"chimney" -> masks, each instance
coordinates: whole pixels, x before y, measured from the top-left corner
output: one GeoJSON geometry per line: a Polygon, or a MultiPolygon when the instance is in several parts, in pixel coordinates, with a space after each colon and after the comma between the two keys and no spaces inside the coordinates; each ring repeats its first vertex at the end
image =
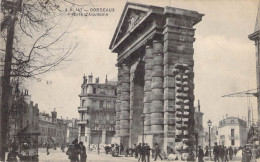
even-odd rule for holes
{"type": "Polygon", "coordinates": [[[198,112],[200,112],[200,100],[198,100],[198,112]]]}
{"type": "Polygon", "coordinates": [[[99,83],[99,77],[94,79],[97,80],[94,82],[99,83]]]}
{"type": "Polygon", "coordinates": [[[87,79],[84,73],[83,80],[83,84],[86,84],[87,83],[87,79]]]}
{"type": "Polygon", "coordinates": [[[106,74],[105,84],[106,82],[106,85],[108,81],[107,76],[106,74]]]}
{"type": "Polygon", "coordinates": [[[89,75],[89,83],[92,83],[93,76],[91,72],[91,75],[89,75]]]}
{"type": "Polygon", "coordinates": [[[51,112],[52,116],[52,122],[56,122],[57,120],[57,113],[54,107],[54,111],[51,112]]]}

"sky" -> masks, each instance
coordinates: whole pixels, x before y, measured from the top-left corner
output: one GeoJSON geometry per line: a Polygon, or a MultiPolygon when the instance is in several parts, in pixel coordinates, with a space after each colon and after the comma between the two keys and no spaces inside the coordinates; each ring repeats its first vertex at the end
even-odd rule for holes
{"type": "MultiPolygon", "coordinates": [[[[153,5],[158,6],[168,6],[197,11],[206,15],[201,20],[196,26],[194,49],[194,59],[195,63],[194,70],[195,76],[194,80],[195,86],[195,105],[197,105],[197,100],[200,99],[201,110],[204,114],[203,122],[205,126],[209,118],[215,125],[225,115],[242,117],[247,115],[248,98],[226,98],[220,97],[224,95],[256,88],[256,68],[255,47],[253,42],[248,39],[248,35],[254,32],[255,23],[257,12],[258,0],[160,0],[128,0],[128,2],[133,2],[153,5]]],[[[88,75],[92,73],[94,77],[99,77],[103,83],[107,74],[109,80],[117,78],[117,70],[116,65],[117,54],[113,53],[109,50],[109,45],[126,2],[125,0],[115,0],[111,1],[99,0],[82,0],[81,4],[92,2],[93,6],[82,6],[86,9],[95,8],[114,8],[115,12],[108,13],[108,16],[92,17],[73,17],[72,23],[67,36],[80,43],[72,56],[73,61],[66,63],[66,67],[39,76],[42,80],[39,82],[35,79],[26,80],[24,87],[28,88],[34,102],[39,104],[39,109],[48,113],[55,108],[58,113],[58,117],[78,118],[78,114],[77,110],[80,102],[79,95],[84,74],[88,75]],[[47,81],[51,81],[51,84],[46,84],[47,81]]],[[[256,98],[249,98],[255,113],[256,111],[256,98]]],[[[70,21],[72,17],[64,16],[64,21],[70,21]]]]}

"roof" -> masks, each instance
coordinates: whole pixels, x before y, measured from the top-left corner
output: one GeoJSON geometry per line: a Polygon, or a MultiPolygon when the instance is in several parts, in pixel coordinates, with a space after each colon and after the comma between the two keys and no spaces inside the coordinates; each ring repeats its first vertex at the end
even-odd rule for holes
{"type": "Polygon", "coordinates": [[[139,3],[127,2],[124,8],[118,23],[111,42],[108,48],[114,51],[114,50],[121,41],[124,40],[125,36],[128,36],[129,32],[131,33],[138,26],[144,22],[144,20],[148,19],[148,17],[150,17],[155,16],[151,14],[161,15],[172,14],[184,16],[191,17],[195,20],[193,25],[197,24],[201,19],[204,14],[201,14],[195,11],[193,11],[177,8],[166,6],[167,7],[162,7],[150,5],[140,4],[139,3]],[[129,31],[129,23],[131,19],[131,15],[129,15],[133,12],[138,12],[137,17],[139,17],[135,20],[133,28],[132,29],[132,25],[129,31]]]}

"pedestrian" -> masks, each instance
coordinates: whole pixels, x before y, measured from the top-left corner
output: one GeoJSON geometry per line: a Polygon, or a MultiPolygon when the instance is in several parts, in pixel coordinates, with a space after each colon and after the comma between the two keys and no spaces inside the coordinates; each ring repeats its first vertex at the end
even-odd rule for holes
{"type": "Polygon", "coordinates": [[[143,143],[140,150],[141,158],[142,162],[146,162],[145,154],[146,155],[145,143],[143,143]]]}
{"type": "Polygon", "coordinates": [[[224,152],[223,150],[224,154],[224,162],[225,162],[229,161],[228,156],[228,150],[225,146],[224,148],[224,152]]]}
{"type": "Polygon", "coordinates": [[[156,144],[155,142],[155,148],[154,149],[155,153],[155,157],[154,161],[156,161],[157,157],[159,156],[162,161],[162,158],[160,154],[161,153],[160,149],[157,142],[156,144]]]}
{"type": "Polygon", "coordinates": [[[219,157],[221,160],[221,162],[225,161],[224,160],[225,155],[224,150],[224,146],[219,146],[219,157]]]}
{"type": "Polygon", "coordinates": [[[124,150],[124,147],[122,143],[120,143],[120,155],[122,155],[124,150]]]}
{"type": "Polygon", "coordinates": [[[86,148],[83,143],[84,142],[79,142],[80,150],[80,162],[86,162],[87,156],[86,152],[86,148]]]}
{"type": "Polygon", "coordinates": [[[201,146],[199,146],[198,155],[198,162],[204,162],[203,157],[204,159],[204,153],[202,149],[201,150],[201,146]]]}
{"type": "Polygon", "coordinates": [[[152,150],[148,144],[147,142],[145,145],[145,156],[146,162],[150,162],[150,151],[152,150]]]}
{"type": "Polygon", "coordinates": [[[219,145],[218,147],[217,142],[215,142],[215,145],[213,149],[214,159],[215,162],[218,161],[219,162],[219,145]]]}
{"type": "Polygon", "coordinates": [[[62,152],[66,151],[65,150],[65,144],[62,144],[61,147],[62,152]]]}
{"type": "Polygon", "coordinates": [[[138,158],[138,147],[135,143],[134,145],[134,150],[135,158],[138,158]]]}
{"type": "Polygon", "coordinates": [[[142,147],[140,142],[138,146],[137,147],[137,151],[136,149],[138,156],[138,162],[141,160],[141,147],[142,147]]]}
{"type": "Polygon", "coordinates": [[[229,157],[231,161],[233,157],[233,148],[230,146],[228,150],[229,154],[229,157]]]}
{"type": "Polygon", "coordinates": [[[66,153],[66,155],[70,156],[68,157],[71,161],[72,162],[79,162],[79,158],[78,156],[80,153],[80,146],[78,145],[78,141],[76,138],[72,143],[72,145],[70,145],[66,153]]]}
{"type": "Polygon", "coordinates": [[[49,143],[46,143],[46,151],[48,156],[50,154],[49,151],[50,146],[49,143]]]}

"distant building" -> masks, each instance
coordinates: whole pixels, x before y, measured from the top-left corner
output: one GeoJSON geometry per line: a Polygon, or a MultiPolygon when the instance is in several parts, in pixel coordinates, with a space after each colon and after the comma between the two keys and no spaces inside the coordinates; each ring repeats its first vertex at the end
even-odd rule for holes
{"type": "Polygon", "coordinates": [[[66,136],[66,143],[68,144],[70,144],[74,141],[72,140],[78,139],[79,130],[78,125],[78,120],[76,119],[67,120],[69,119],[66,120],[67,125],[66,136]]]}
{"type": "Polygon", "coordinates": [[[219,145],[230,146],[238,148],[238,147],[242,146],[242,147],[246,144],[247,140],[247,122],[243,120],[238,117],[229,117],[225,116],[227,117],[218,122],[220,123],[219,124],[217,136],[217,141],[219,145]]]}
{"type": "MultiPolygon", "coordinates": [[[[26,89],[24,93],[19,91],[17,88],[16,91],[12,97],[13,99],[12,106],[9,112],[9,145],[10,143],[15,141],[17,142],[19,138],[19,136],[22,136],[26,134],[38,134],[39,132],[38,121],[38,117],[39,113],[38,104],[33,104],[32,100],[31,102],[31,97],[26,89]]],[[[33,141],[36,142],[37,144],[37,141],[33,141]]],[[[38,138],[34,139],[37,140],[37,139],[38,138]]]]}
{"type": "Polygon", "coordinates": [[[38,142],[40,146],[42,146],[47,143],[50,143],[48,144],[59,146],[63,144],[66,144],[67,130],[67,123],[65,120],[61,119],[57,119],[57,113],[55,110],[51,112],[51,115],[50,115],[46,113],[39,113],[39,118],[38,120],[40,133],[41,133],[38,138],[38,142]]]}
{"type": "Polygon", "coordinates": [[[117,83],[115,82],[109,82],[106,77],[105,83],[99,83],[99,78],[96,78],[95,82],[93,82],[93,75],[91,74],[87,79],[84,75],[83,79],[83,83],[81,86],[81,94],[79,95],[80,99],[80,106],[78,107],[79,117],[80,119],[78,123],[79,127],[79,137],[80,141],[84,142],[87,147],[90,144],[96,144],[100,143],[107,144],[111,143],[111,140],[115,133],[115,121],[116,123],[115,115],[116,109],[115,111],[116,95],[117,95],[116,91],[117,83]]]}

